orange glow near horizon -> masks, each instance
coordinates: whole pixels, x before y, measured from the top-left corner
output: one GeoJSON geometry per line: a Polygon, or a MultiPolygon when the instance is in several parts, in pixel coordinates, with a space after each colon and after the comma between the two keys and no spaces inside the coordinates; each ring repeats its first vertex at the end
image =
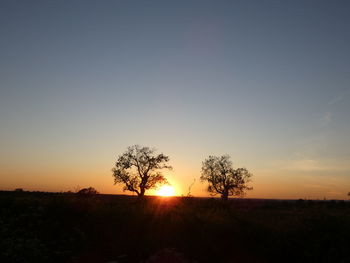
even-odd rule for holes
{"type": "Polygon", "coordinates": [[[167,197],[174,196],[175,194],[175,190],[173,186],[167,185],[162,186],[159,190],[158,190],[156,194],[159,196],[167,197]]]}
{"type": "MultiPolygon", "coordinates": [[[[84,164],[84,159],[73,159],[74,156],[69,156],[70,162],[66,164],[64,158],[55,164],[48,161],[41,165],[34,155],[28,155],[28,159],[22,158],[28,170],[23,171],[20,166],[8,162],[4,166],[0,165],[0,190],[13,190],[20,187],[26,191],[64,192],[69,191],[75,192],[79,188],[93,187],[102,194],[136,195],[132,192],[123,190],[123,184],[114,185],[110,169],[110,161],[103,153],[94,160],[88,159],[88,165],[84,164]]],[[[350,183],[346,173],[346,164],[343,165],[340,171],[334,170],[334,174],[328,175],[324,172],[319,176],[308,171],[278,168],[278,166],[267,169],[247,158],[247,166],[253,174],[251,185],[253,190],[247,191],[246,198],[297,199],[326,199],[349,200],[348,194],[350,187],[350,183]]],[[[207,191],[207,182],[200,182],[200,162],[202,157],[198,156],[194,159],[179,160],[175,158],[179,153],[169,151],[174,158],[171,163],[176,170],[163,172],[165,176],[174,189],[173,196],[185,196],[190,195],[196,197],[211,197],[207,191]]],[[[166,196],[161,189],[151,189],[145,193],[152,196],[166,196]]],[[[238,166],[242,166],[245,162],[238,160],[238,166]]]]}

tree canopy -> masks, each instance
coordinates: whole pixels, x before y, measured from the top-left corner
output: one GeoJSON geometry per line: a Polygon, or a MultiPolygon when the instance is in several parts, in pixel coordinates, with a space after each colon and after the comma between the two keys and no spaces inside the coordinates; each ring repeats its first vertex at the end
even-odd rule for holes
{"type": "Polygon", "coordinates": [[[167,179],[163,175],[160,170],[163,169],[167,169],[171,170],[173,168],[168,163],[170,158],[162,153],[156,154],[155,148],[143,147],[137,145],[128,147],[126,152],[119,156],[115,164],[115,166],[112,170],[115,184],[124,184],[124,190],[135,192],[139,196],[144,196],[146,190],[152,189],[168,183],[167,179]]]}
{"type": "Polygon", "coordinates": [[[253,189],[246,184],[251,181],[252,174],[248,172],[248,170],[244,168],[233,169],[231,160],[229,155],[218,156],[210,156],[202,163],[201,182],[206,181],[210,184],[208,186],[208,190],[212,195],[221,194],[222,199],[226,199],[230,196],[243,196],[247,190],[253,189]]]}

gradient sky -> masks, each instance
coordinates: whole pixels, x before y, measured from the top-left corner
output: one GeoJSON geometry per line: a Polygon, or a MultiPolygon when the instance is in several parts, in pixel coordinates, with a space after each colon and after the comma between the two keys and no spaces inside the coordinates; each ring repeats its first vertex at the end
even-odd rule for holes
{"type": "Polygon", "coordinates": [[[21,187],[28,190],[64,191],[91,186],[104,193],[121,193],[121,187],[114,186],[111,170],[118,155],[124,152],[129,145],[137,144],[154,147],[170,156],[174,171],[166,173],[179,195],[187,193],[187,187],[196,179],[191,193],[197,196],[206,196],[205,184],[199,182],[201,163],[208,155],[230,154],[235,167],[245,167],[253,173],[253,190],[248,193],[247,197],[270,198],[327,198],[346,199],[350,186],[350,1],[297,0],[289,1],[202,1],[117,1],[19,1],[9,0],[0,2],[0,189],[11,189],[21,187]]]}

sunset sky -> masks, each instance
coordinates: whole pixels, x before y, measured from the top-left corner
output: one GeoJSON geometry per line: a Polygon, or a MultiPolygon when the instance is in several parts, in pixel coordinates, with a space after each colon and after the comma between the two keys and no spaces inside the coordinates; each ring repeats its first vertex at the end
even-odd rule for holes
{"type": "Polygon", "coordinates": [[[211,155],[229,154],[235,167],[245,167],[254,174],[251,185],[255,188],[246,195],[252,198],[309,198],[346,199],[350,188],[350,1],[310,1],[306,0],[280,1],[243,0],[239,1],[163,1],[106,1],[22,1],[4,0],[0,5],[0,190],[10,190],[21,187],[27,190],[64,191],[91,186],[103,193],[122,193],[121,187],[113,185],[112,170],[116,158],[129,146],[136,144],[153,147],[170,156],[170,164],[175,168],[166,174],[176,190],[177,195],[187,194],[189,185],[196,179],[191,193],[196,196],[207,196],[206,184],[199,181],[202,160],[211,155]]]}

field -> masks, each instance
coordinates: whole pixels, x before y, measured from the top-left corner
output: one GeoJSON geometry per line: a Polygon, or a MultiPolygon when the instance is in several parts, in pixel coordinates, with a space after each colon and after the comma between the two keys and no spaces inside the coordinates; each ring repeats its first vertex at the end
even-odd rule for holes
{"type": "Polygon", "coordinates": [[[225,202],[210,198],[171,198],[149,197],[139,201],[136,197],[107,195],[81,196],[73,194],[63,194],[2,191],[0,195],[0,262],[118,262],[122,263],[127,262],[350,262],[350,203],[345,201],[317,201],[299,200],[293,201],[269,200],[235,199],[225,202]]]}

